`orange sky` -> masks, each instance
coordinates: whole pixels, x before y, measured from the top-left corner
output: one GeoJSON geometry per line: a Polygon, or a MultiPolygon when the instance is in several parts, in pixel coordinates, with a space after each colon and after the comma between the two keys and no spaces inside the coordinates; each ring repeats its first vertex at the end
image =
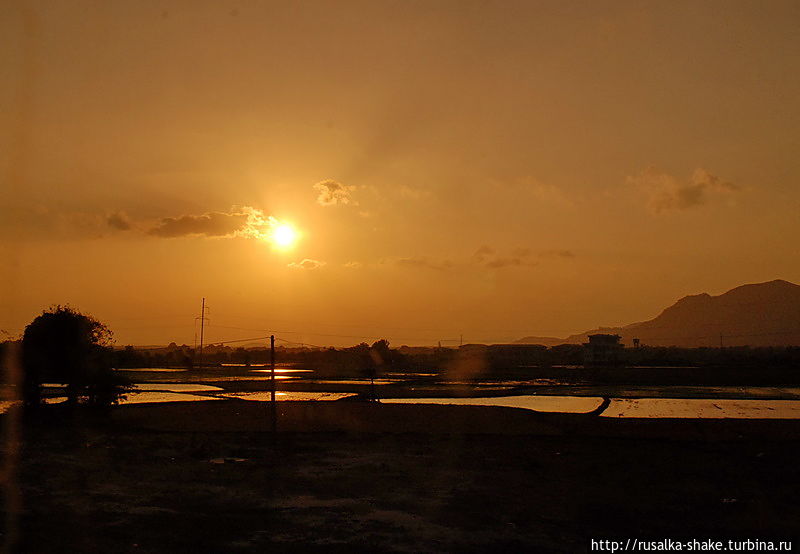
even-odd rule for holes
{"type": "Polygon", "coordinates": [[[685,293],[720,293],[740,284],[781,278],[800,283],[799,235],[800,7],[796,2],[99,2],[68,2],[14,2],[0,14],[0,106],[0,158],[0,251],[3,261],[0,328],[13,336],[48,305],[65,302],[108,323],[120,344],[191,343],[202,295],[211,307],[210,341],[246,338],[272,330],[289,339],[318,344],[348,344],[387,336],[394,345],[432,343],[439,340],[508,341],[527,335],[561,336],[595,327],[649,319],[685,293]],[[293,249],[282,251],[255,237],[248,215],[291,222],[303,235],[293,249]]]}

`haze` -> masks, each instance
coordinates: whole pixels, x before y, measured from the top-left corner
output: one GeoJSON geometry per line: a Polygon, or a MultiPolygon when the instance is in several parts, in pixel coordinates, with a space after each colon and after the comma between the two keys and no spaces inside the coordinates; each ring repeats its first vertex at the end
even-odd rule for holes
{"type": "Polygon", "coordinates": [[[50,303],[69,304],[109,324],[119,344],[191,343],[202,296],[211,307],[208,342],[260,336],[265,329],[311,344],[346,344],[386,337],[393,345],[506,341],[529,335],[565,336],[602,325],[617,325],[648,319],[683,295],[702,292],[718,294],[743,283],[783,279],[800,282],[797,250],[800,163],[800,5],[795,2],[72,2],[12,2],[0,16],[0,106],[0,243],[3,262],[0,328],[13,337],[50,303]]]}

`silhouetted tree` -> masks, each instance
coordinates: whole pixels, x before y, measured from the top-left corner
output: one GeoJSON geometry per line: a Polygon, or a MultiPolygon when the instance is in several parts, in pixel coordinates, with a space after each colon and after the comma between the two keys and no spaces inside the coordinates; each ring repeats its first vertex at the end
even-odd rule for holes
{"type": "Polygon", "coordinates": [[[391,351],[389,347],[389,341],[384,338],[373,343],[369,349],[369,358],[366,360],[365,371],[370,380],[370,400],[374,402],[378,400],[374,382],[375,379],[385,366],[391,364],[391,351]]]}
{"type": "Polygon", "coordinates": [[[25,329],[22,341],[24,371],[23,398],[26,405],[35,406],[41,402],[41,385],[44,381],[66,384],[66,393],[69,403],[75,405],[80,399],[90,406],[108,406],[117,402],[122,394],[131,388],[127,380],[115,372],[111,365],[111,331],[100,322],[69,307],[55,306],[35,318],[25,329]]]}

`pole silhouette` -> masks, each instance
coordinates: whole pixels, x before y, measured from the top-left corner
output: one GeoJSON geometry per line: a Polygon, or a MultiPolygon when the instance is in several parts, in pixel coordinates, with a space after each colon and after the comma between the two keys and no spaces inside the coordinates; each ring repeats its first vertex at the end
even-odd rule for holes
{"type": "Polygon", "coordinates": [[[271,422],[273,435],[275,435],[277,428],[277,417],[276,394],[275,363],[275,339],[274,335],[270,335],[270,370],[271,392],[271,422]]]}
{"type": "Polygon", "coordinates": [[[198,356],[198,360],[197,365],[200,366],[202,365],[202,360],[204,340],[204,324],[206,319],[205,316],[206,311],[205,302],[204,296],[202,299],[200,321],[201,321],[200,338],[200,342],[198,356]]]}

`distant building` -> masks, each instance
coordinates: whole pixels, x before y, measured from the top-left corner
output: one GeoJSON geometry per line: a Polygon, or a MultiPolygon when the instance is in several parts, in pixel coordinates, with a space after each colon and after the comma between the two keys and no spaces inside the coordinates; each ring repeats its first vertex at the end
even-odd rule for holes
{"type": "Polygon", "coordinates": [[[614,334],[596,334],[588,336],[589,343],[584,343],[585,354],[584,361],[585,367],[605,367],[618,365],[620,360],[620,356],[624,347],[620,342],[622,336],[614,334]]]}
{"type": "Polygon", "coordinates": [[[548,350],[546,346],[534,344],[494,344],[488,346],[487,350],[488,360],[491,367],[496,368],[506,368],[530,366],[538,366],[546,362],[548,350]]]}

